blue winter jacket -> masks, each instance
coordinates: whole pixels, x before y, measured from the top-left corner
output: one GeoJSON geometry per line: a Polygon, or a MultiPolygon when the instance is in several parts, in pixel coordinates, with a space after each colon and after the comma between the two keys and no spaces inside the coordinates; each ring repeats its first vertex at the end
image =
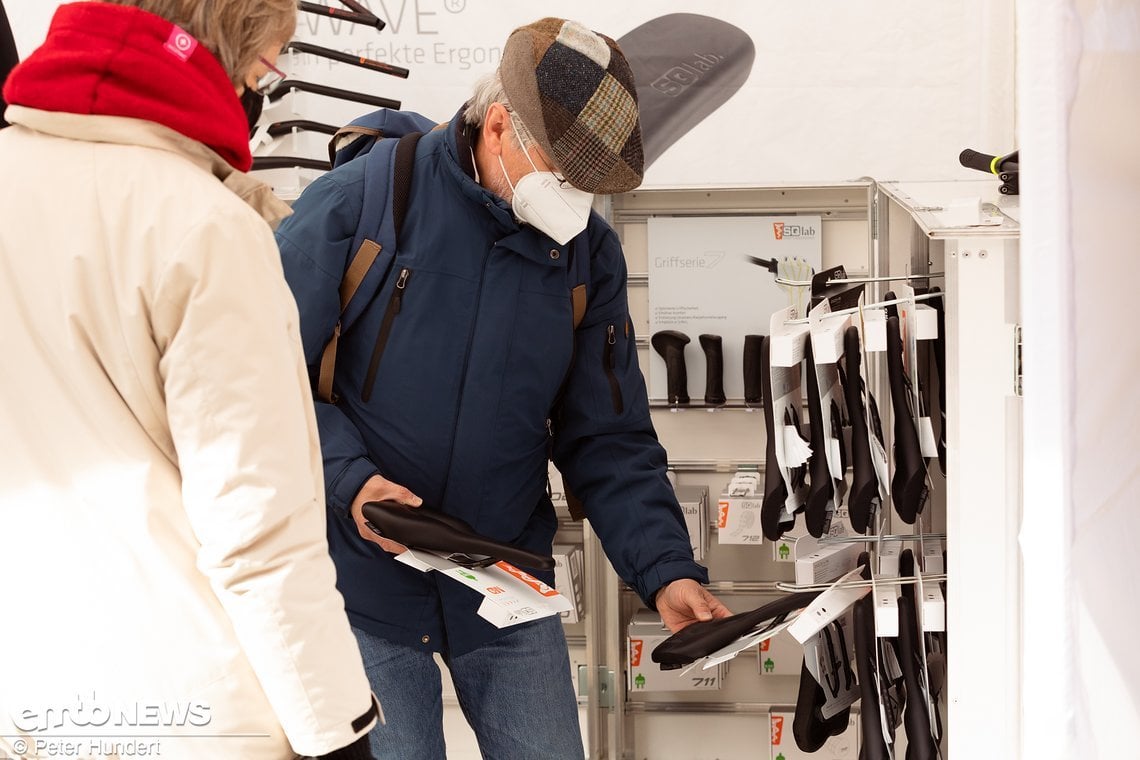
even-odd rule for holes
{"type": "MultiPolygon", "coordinates": [[[[627,308],[625,262],[617,235],[599,215],[592,214],[587,230],[564,247],[514,219],[510,206],[475,182],[468,138],[457,117],[448,128],[426,133],[417,146],[409,207],[397,252],[383,250],[373,266],[390,270],[382,286],[340,341],[336,369],[337,404],[316,403],[326,480],[329,543],[351,623],[369,632],[406,645],[459,655],[503,633],[476,615],[481,596],[449,579],[411,569],[360,536],[347,510],[363,483],[375,473],[412,490],[425,504],[465,520],[482,534],[548,554],[557,525],[547,490],[548,454],[579,499],[615,570],[648,604],[661,586],[680,577],[707,581],[706,570],[694,562],[680,509],[665,475],[666,457],[653,429],[627,308]],[[576,256],[590,256],[587,314],[575,332],[566,263],[572,246],[576,256]],[[392,324],[370,389],[363,387],[386,312],[392,324]],[[566,383],[558,414],[552,409],[565,378],[566,383]]],[[[339,313],[338,289],[361,213],[364,160],[354,160],[322,176],[306,189],[277,233],[287,279],[298,302],[305,355],[313,377],[339,313]]]]}

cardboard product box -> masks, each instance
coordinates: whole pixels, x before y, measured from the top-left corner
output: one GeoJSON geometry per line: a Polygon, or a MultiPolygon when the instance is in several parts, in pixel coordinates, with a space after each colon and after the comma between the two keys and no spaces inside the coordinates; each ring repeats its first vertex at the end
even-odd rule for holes
{"type": "Polygon", "coordinates": [[[675,491],[683,513],[687,530],[690,536],[694,559],[698,561],[702,560],[707,556],[709,543],[710,521],[708,509],[709,493],[707,486],[678,486],[675,491]]]}
{"type": "Polygon", "coordinates": [[[804,655],[803,647],[785,629],[772,638],[760,643],[758,649],[758,670],[760,675],[765,676],[771,675],[794,676],[799,676],[804,655]]]}
{"type": "Polygon", "coordinates": [[[763,536],[760,515],[763,501],[759,498],[726,496],[722,496],[718,503],[717,523],[719,544],[741,544],[760,545],[763,541],[763,536]]]}
{"type": "Polygon", "coordinates": [[[583,574],[583,551],[581,546],[573,545],[553,545],[552,554],[555,561],[555,588],[572,602],[571,610],[559,613],[564,623],[576,623],[581,621],[584,615],[583,574]]]}
{"type": "Polygon", "coordinates": [[[859,555],[865,548],[863,544],[854,543],[820,545],[813,553],[804,556],[797,553],[795,564],[795,580],[797,585],[807,585],[829,583],[839,578],[856,567],[859,555]]]}
{"type": "Polygon", "coordinates": [[[662,623],[658,614],[648,610],[638,610],[629,624],[627,641],[629,656],[629,667],[627,671],[627,690],[631,695],[646,692],[683,691],[699,690],[704,691],[721,689],[727,665],[723,663],[707,670],[696,668],[686,671],[682,669],[663,671],[651,658],[652,650],[671,635],[662,623]]]}
{"type": "Polygon", "coordinates": [[[859,754],[858,715],[852,712],[849,718],[847,730],[838,736],[830,737],[816,753],[804,753],[797,747],[793,734],[794,713],[770,713],[771,729],[771,760],[857,760],[859,754]]]}

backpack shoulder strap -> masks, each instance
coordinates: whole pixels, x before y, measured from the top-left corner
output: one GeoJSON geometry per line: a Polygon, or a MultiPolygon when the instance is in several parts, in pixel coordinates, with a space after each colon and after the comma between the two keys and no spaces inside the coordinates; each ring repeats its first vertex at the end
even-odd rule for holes
{"type": "MultiPolygon", "coordinates": [[[[350,249],[354,251],[339,288],[340,317],[322,354],[319,369],[317,392],[318,399],[330,403],[336,402],[333,386],[337,348],[341,334],[348,329],[355,317],[349,313],[349,307],[372,271],[372,266],[382,250],[396,251],[410,196],[416,146],[422,133],[416,132],[405,135],[397,140],[382,140],[362,158],[369,162],[365,174],[363,203],[360,221],[350,249]],[[391,165],[391,173],[387,172],[385,164],[391,165]]],[[[380,286],[383,273],[378,273],[369,285],[374,289],[380,286]]],[[[355,310],[359,317],[361,309],[355,310]]]]}

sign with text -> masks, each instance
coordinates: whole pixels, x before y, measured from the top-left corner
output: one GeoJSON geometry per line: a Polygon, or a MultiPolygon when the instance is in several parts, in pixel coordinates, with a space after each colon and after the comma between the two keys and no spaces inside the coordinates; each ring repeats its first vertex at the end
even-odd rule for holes
{"type": "MultiPolygon", "coordinates": [[[[690,339],[683,352],[690,398],[698,404],[705,396],[706,360],[698,338],[702,333],[721,336],[724,392],[729,401],[744,399],[743,360],[744,335],[767,334],[770,314],[797,302],[805,314],[810,290],[778,285],[775,273],[752,262],[753,258],[777,262],[780,273],[807,280],[822,267],[822,225],[820,216],[757,216],[753,217],[653,217],[648,220],[650,335],[669,330],[685,334],[690,339]]],[[[650,399],[669,399],[665,359],[652,351],[648,373],[650,399]]]]}

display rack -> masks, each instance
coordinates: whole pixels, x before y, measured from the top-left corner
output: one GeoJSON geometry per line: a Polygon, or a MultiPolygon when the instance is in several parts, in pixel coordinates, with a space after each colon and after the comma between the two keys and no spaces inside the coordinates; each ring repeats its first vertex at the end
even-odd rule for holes
{"type": "MultiPolygon", "coordinates": [[[[656,216],[752,216],[810,214],[822,217],[823,266],[844,265],[850,277],[945,272],[949,479],[935,475],[932,501],[918,526],[926,533],[947,532],[948,576],[947,622],[952,651],[972,654],[950,658],[946,749],[949,760],[974,752],[964,740],[956,746],[953,737],[997,736],[992,747],[995,756],[1012,757],[1016,732],[1017,592],[1016,527],[1021,508],[1018,488],[1019,406],[1014,394],[1017,257],[1016,198],[999,197],[994,182],[890,183],[858,182],[699,190],[646,190],[613,197],[604,211],[623,240],[630,274],[629,300],[643,370],[649,366],[647,221],[656,216]],[[948,208],[961,218],[961,200],[976,196],[1001,223],[984,227],[948,223],[948,208]],[[991,623],[977,626],[979,615],[991,623]]],[[[683,755],[688,758],[767,757],[755,742],[768,733],[764,715],[792,711],[798,678],[756,675],[756,657],[744,655],[732,664],[723,691],[629,695],[626,688],[626,624],[641,602],[614,574],[587,523],[583,532],[586,562],[585,665],[579,669],[580,694],[586,695],[588,754],[592,760],[683,755]],[[701,735],[667,748],[688,715],[701,715],[701,735]]],[[[759,411],[731,403],[713,412],[696,402],[680,412],[658,402],[650,410],[679,485],[707,485],[713,501],[733,470],[763,468],[763,418],[759,411]]],[[[717,546],[715,536],[704,564],[710,568],[711,590],[739,611],[777,593],[776,583],[791,580],[791,565],[772,561],[770,547],[717,546]]],[[[885,368],[881,356],[866,367],[870,386],[884,399],[885,368]]],[[[868,298],[879,299],[890,284],[869,284],[868,298]]],[[[891,413],[884,409],[884,429],[891,447],[891,413]]],[[[888,531],[905,534],[913,529],[895,520],[888,531]]]]}

